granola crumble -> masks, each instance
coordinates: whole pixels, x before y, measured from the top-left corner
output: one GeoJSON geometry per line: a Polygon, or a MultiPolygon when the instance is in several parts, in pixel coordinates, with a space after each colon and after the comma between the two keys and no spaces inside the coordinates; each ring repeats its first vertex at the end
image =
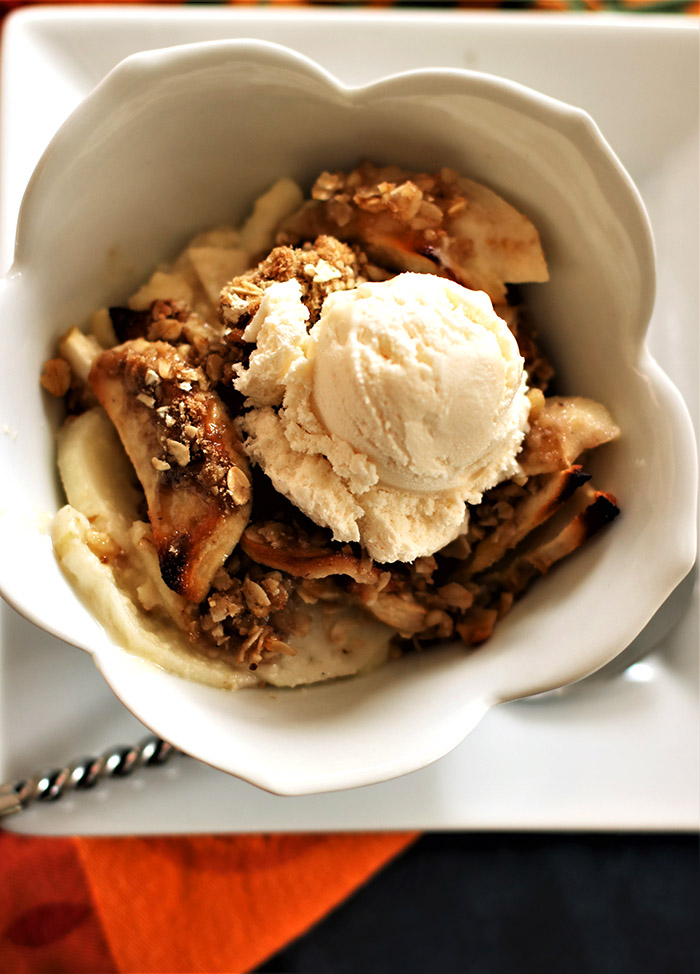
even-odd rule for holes
{"type": "MultiPolygon", "coordinates": [[[[311,199],[281,225],[276,247],[254,267],[232,277],[222,288],[217,320],[206,320],[197,301],[162,298],[112,308],[100,320],[100,334],[113,331],[118,346],[103,351],[85,338],[63,340],[60,356],[47,360],[40,383],[55,397],[65,397],[70,410],[79,412],[95,404],[95,392],[115,423],[143,485],[151,528],[145,527],[140,541],[156,548],[164,581],[174,594],[179,626],[187,632],[194,652],[256,670],[263,662],[295,654],[294,640],[309,631],[311,607],[352,605],[395,630],[394,655],[459,637],[467,647],[482,643],[528,585],[619,512],[612,497],[592,488],[577,459],[613,435],[587,402],[546,396],[554,373],[516,291],[501,271],[512,241],[505,238],[493,249],[498,270],[484,275],[474,238],[448,243],[450,228],[477,206],[465,188],[470,184],[448,168],[426,175],[364,163],[350,173],[322,172],[312,188],[311,199]],[[332,542],[330,532],[310,522],[277,493],[259,470],[249,471],[234,423],[243,399],[232,387],[239,366],[247,362],[252,346],[242,338],[271,283],[297,280],[312,325],[329,293],[388,277],[405,268],[441,274],[487,290],[517,341],[529,377],[530,430],[523,445],[520,474],[492,488],[470,512],[469,529],[441,551],[410,563],[375,564],[358,545],[332,542]],[[205,550],[210,539],[171,524],[174,492],[193,503],[185,513],[192,524],[236,521],[217,558],[191,570],[198,544],[205,550]]],[[[122,548],[106,533],[91,529],[87,546],[105,563],[125,558],[122,548]]],[[[340,620],[330,629],[331,642],[344,643],[346,623],[340,620]]],[[[163,610],[151,589],[141,600],[145,610],[163,610]]]]}

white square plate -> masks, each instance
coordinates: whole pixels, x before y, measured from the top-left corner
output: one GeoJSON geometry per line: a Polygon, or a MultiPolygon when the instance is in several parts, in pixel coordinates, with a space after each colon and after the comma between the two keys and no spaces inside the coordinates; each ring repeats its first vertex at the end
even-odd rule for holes
{"type": "MultiPolygon", "coordinates": [[[[484,14],[417,11],[162,9],[164,8],[34,9],[13,14],[6,24],[3,48],[0,180],[0,264],[9,267],[19,203],[31,171],[55,130],[84,96],[123,56],[148,48],[226,37],[254,37],[286,44],[317,60],[347,83],[366,83],[381,74],[428,66],[466,67],[501,74],[590,111],[640,188],[654,225],[659,263],[658,301],[650,333],[650,348],[686,398],[697,421],[698,291],[698,51],[696,22],[679,18],[484,14]]],[[[126,780],[105,782],[93,792],[64,798],[54,806],[37,806],[4,824],[19,831],[43,834],[89,834],[396,829],[617,829],[694,830],[698,821],[698,601],[691,578],[676,592],[625,657],[627,663],[648,649],[651,653],[616,676],[592,678],[572,690],[497,707],[456,751],[431,767],[396,781],[349,792],[299,798],[275,797],[189,759],[177,759],[165,769],[143,771],[126,780]]],[[[86,655],[36,630],[4,605],[0,605],[0,780],[14,779],[120,742],[134,743],[145,729],[114,698],[86,655]]],[[[0,415],[0,436],[12,434],[0,415]]]]}

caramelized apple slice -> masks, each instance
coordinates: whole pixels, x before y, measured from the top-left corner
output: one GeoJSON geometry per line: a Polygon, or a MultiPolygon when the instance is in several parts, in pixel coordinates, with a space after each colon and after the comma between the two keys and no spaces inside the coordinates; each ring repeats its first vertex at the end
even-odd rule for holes
{"type": "Polygon", "coordinates": [[[585,487],[590,502],[552,538],[539,543],[516,557],[502,569],[481,577],[481,592],[474,605],[456,625],[456,629],[466,645],[476,645],[488,639],[497,620],[505,615],[512,605],[529,587],[536,579],[546,574],[552,566],[574,551],[620,513],[615,499],[612,495],[585,487]]]}
{"type": "Polygon", "coordinates": [[[200,602],[210,589],[212,578],[236,545],[251,515],[251,488],[249,468],[237,433],[218,395],[211,388],[202,370],[187,363],[186,346],[178,349],[166,343],[136,339],[99,354],[90,370],[89,383],[115,426],[145,492],[149,518],[165,584],[191,602],[200,602]]]}
{"type": "Polygon", "coordinates": [[[436,174],[412,173],[393,166],[380,168],[366,161],[350,174],[323,172],[312,189],[313,198],[283,224],[279,238],[282,243],[296,243],[325,233],[361,246],[372,259],[394,270],[446,274],[469,288],[486,291],[494,303],[501,304],[506,301],[506,283],[548,280],[547,267],[537,231],[531,221],[491,189],[446,169],[436,174]]]}
{"type": "Polygon", "coordinates": [[[318,579],[336,575],[347,575],[360,585],[376,585],[382,574],[369,558],[362,559],[349,552],[330,550],[321,546],[304,543],[302,538],[277,521],[248,526],[241,539],[241,548],[250,558],[259,563],[295,576],[310,579],[318,579]]]}
{"type": "Polygon", "coordinates": [[[544,406],[531,420],[530,429],[525,438],[522,450],[518,460],[525,474],[532,475],[567,469],[583,452],[615,439],[620,431],[605,407],[591,399],[576,397],[550,397],[544,400],[544,406]]]}
{"type": "Polygon", "coordinates": [[[580,486],[590,479],[590,475],[583,472],[581,466],[573,466],[566,470],[543,476],[538,484],[538,488],[532,493],[524,493],[523,498],[513,504],[513,516],[502,522],[478,544],[468,568],[470,574],[475,574],[485,570],[500,560],[508,550],[515,547],[533,530],[553,515],[580,486]]]}
{"type": "Polygon", "coordinates": [[[349,576],[356,584],[350,588],[358,602],[373,615],[405,636],[410,636],[426,628],[426,621],[429,609],[415,601],[407,594],[393,594],[381,590],[383,582],[388,581],[388,575],[377,568],[371,560],[357,557],[350,552],[334,551],[305,543],[302,537],[276,521],[249,526],[242,536],[241,547],[254,561],[299,577],[317,579],[338,575],[349,576]]]}
{"type": "Polygon", "coordinates": [[[508,588],[515,596],[520,595],[535,576],[546,574],[553,565],[574,551],[595,534],[605,525],[619,515],[620,511],[615,498],[611,494],[586,487],[592,500],[553,538],[540,544],[515,560],[510,567],[508,573],[510,581],[508,588]]]}

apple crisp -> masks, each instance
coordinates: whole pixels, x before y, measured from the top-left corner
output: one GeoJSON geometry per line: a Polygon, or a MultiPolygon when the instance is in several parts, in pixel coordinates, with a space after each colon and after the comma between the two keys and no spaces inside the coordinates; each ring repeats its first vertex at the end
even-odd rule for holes
{"type": "MultiPolygon", "coordinates": [[[[97,311],[85,330],[70,330],[40,380],[49,394],[65,399],[68,416],[59,438],[59,466],[69,503],[56,517],[53,534],[57,556],[68,576],[123,646],[189,678],[228,687],[266,683],[293,685],[360,672],[402,652],[457,639],[470,648],[483,642],[528,587],[620,513],[613,495],[595,488],[585,468],[586,454],[619,435],[605,407],[582,397],[550,394],[555,374],[514,284],[548,280],[540,239],[530,221],[490,189],[447,170],[428,175],[364,163],[350,173],[321,173],[307,201],[288,179],[274,187],[243,228],[220,227],[197,236],[172,265],[161,267],[125,305],[97,311]],[[254,355],[273,386],[286,346],[266,351],[252,326],[272,288],[292,281],[299,290],[301,331],[314,327],[330,295],[407,272],[444,276],[476,291],[485,291],[515,339],[527,376],[529,414],[515,474],[501,481],[464,509],[464,528],[445,547],[409,562],[377,563],[359,543],[334,541],[332,530],[310,519],[275,487],[250,450],[244,419],[251,392],[241,380],[254,355]]],[[[282,394],[265,406],[274,416],[282,394]]]]}

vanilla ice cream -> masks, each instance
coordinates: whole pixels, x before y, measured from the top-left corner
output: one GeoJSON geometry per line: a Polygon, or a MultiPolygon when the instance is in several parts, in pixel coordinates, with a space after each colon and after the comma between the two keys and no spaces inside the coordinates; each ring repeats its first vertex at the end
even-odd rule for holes
{"type": "Polygon", "coordinates": [[[263,467],[277,489],[316,522],[332,529],[335,540],[360,542],[377,562],[408,561],[437,551],[466,528],[466,503],[478,503],[484,491],[517,471],[516,457],[526,429],[529,407],[523,363],[513,334],[494,311],[488,296],[434,275],[404,273],[386,282],[365,284],[327,296],[319,319],[307,333],[308,316],[295,280],[271,285],[244,338],[257,343],[247,369],[241,369],[236,385],[251,407],[242,420],[248,454],[263,467]]]}
{"type": "Polygon", "coordinates": [[[406,273],[380,284],[369,284],[330,295],[314,333],[315,355],[312,402],[318,417],[332,436],[343,440],[374,462],[382,486],[424,492],[462,488],[479,495],[512,460],[514,448],[520,444],[527,407],[523,390],[523,367],[516,341],[504,322],[496,316],[488,296],[432,275],[406,273]]]}

